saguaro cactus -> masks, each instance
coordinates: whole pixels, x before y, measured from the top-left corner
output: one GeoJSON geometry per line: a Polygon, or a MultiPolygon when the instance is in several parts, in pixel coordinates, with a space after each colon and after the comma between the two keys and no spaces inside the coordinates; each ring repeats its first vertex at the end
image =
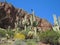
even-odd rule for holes
{"type": "Polygon", "coordinates": [[[32,14],[30,17],[31,27],[33,23],[32,16],[32,14]]]}
{"type": "Polygon", "coordinates": [[[60,27],[60,17],[58,17],[58,22],[60,27]]]}
{"type": "Polygon", "coordinates": [[[35,17],[33,9],[32,11],[33,17],[33,21],[35,21],[35,17]]]}
{"type": "Polygon", "coordinates": [[[24,25],[25,28],[25,32],[26,30],[26,23],[27,15],[25,15],[24,21],[25,27],[24,25]]]}
{"type": "Polygon", "coordinates": [[[32,9],[32,13],[33,17],[32,16],[33,20],[32,23],[34,24],[32,24],[34,28],[35,36],[37,35],[37,30],[35,25],[34,27],[36,19],[35,18],[34,11],[32,9]]]}
{"type": "Polygon", "coordinates": [[[54,25],[53,30],[55,31],[59,31],[59,27],[58,22],[56,16],[57,15],[53,15],[54,21],[54,25]]]}
{"type": "Polygon", "coordinates": [[[56,15],[55,14],[53,15],[54,21],[54,25],[58,25],[58,23],[56,15]]]}

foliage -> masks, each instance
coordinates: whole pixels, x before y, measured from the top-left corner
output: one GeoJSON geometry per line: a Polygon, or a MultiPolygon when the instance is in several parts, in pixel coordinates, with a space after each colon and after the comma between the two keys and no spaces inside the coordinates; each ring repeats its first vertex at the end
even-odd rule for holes
{"type": "Polygon", "coordinates": [[[5,30],[1,29],[0,30],[0,35],[1,37],[5,37],[5,33],[6,34],[5,30]]]}
{"type": "Polygon", "coordinates": [[[32,39],[27,39],[29,40],[16,40],[14,43],[14,45],[37,45],[36,41],[32,39]]]}
{"type": "Polygon", "coordinates": [[[11,30],[7,30],[7,32],[6,32],[10,37],[10,38],[14,36],[14,32],[11,30]]]}
{"type": "Polygon", "coordinates": [[[38,22],[34,21],[33,24],[33,25],[35,28],[38,24],[38,22]]]}
{"type": "Polygon", "coordinates": [[[6,33],[7,34],[11,37],[15,36],[14,35],[14,32],[11,30],[4,29],[0,29],[0,36],[2,37],[6,37],[6,33]]]}
{"type": "Polygon", "coordinates": [[[19,31],[25,35],[27,35],[30,30],[27,29],[25,32],[25,30],[19,31]]]}
{"type": "Polygon", "coordinates": [[[36,41],[32,39],[28,39],[27,41],[27,45],[37,45],[36,41]]]}
{"type": "Polygon", "coordinates": [[[60,30],[58,31],[56,32],[60,34],[60,30]]]}
{"type": "Polygon", "coordinates": [[[39,33],[40,42],[41,41],[45,43],[49,43],[55,45],[57,45],[59,37],[60,37],[59,33],[56,32],[52,30],[53,31],[48,30],[45,32],[39,33]]]}
{"type": "Polygon", "coordinates": [[[31,30],[27,29],[26,31],[24,30],[20,31],[20,33],[24,34],[26,39],[27,39],[28,35],[27,37],[29,31],[31,30]]]}
{"type": "Polygon", "coordinates": [[[26,45],[26,42],[25,42],[21,40],[16,40],[14,43],[14,45],[26,45]]]}
{"type": "Polygon", "coordinates": [[[25,35],[21,33],[16,33],[15,32],[14,39],[18,39],[23,40],[25,39],[25,35]]]}

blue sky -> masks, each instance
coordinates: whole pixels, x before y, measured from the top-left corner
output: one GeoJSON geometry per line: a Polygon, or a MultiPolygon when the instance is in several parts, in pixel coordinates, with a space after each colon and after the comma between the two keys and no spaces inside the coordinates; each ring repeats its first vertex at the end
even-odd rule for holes
{"type": "Polygon", "coordinates": [[[35,15],[41,18],[47,19],[52,25],[53,23],[53,14],[56,14],[57,17],[60,16],[60,0],[7,0],[7,2],[12,4],[17,8],[21,8],[28,12],[28,13],[32,13],[31,10],[32,8],[35,12],[35,15]]]}

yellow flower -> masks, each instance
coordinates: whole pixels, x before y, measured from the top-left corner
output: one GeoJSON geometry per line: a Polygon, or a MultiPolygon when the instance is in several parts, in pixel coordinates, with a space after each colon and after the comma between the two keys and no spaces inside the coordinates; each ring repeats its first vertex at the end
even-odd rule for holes
{"type": "Polygon", "coordinates": [[[16,33],[14,37],[14,39],[19,39],[24,40],[25,39],[25,35],[20,33],[16,33]]]}

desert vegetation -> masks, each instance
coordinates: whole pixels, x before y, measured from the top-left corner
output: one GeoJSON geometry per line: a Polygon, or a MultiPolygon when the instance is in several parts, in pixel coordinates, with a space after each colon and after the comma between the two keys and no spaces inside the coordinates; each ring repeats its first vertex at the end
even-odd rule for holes
{"type": "Polygon", "coordinates": [[[58,31],[59,27],[57,23],[55,25],[57,26],[52,26],[47,20],[36,17],[33,10],[32,9],[32,14],[28,14],[27,12],[23,11],[23,9],[16,9],[14,6],[7,3],[2,3],[1,1],[0,6],[1,6],[0,11],[0,44],[3,45],[40,45],[44,44],[49,45],[60,45],[60,31],[59,29],[58,31]]]}

